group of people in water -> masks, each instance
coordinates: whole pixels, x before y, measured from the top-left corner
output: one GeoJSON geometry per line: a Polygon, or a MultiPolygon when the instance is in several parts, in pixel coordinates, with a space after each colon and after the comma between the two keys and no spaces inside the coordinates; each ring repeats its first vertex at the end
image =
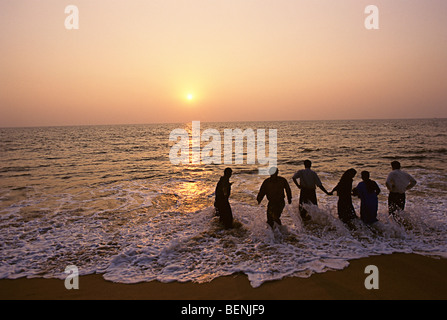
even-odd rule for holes
{"type": "MultiPolygon", "coordinates": [[[[311,169],[312,164],[310,160],[304,160],[304,169],[299,170],[293,175],[292,180],[300,191],[299,204],[299,211],[303,222],[312,219],[306,209],[306,204],[317,205],[316,186],[328,195],[333,195],[336,191],[338,196],[337,209],[339,219],[348,224],[357,217],[352,201],[352,196],[360,197],[360,219],[367,224],[372,224],[378,221],[377,217],[378,207],[378,196],[381,191],[377,183],[371,179],[369,171],[361,171],[362,181],[353,189],[353,182],[357,172],[354,168],[349,169],[344,172],[336,186],[330,192],[325,189],[316,172],[311,169]]],[[[267,211],[267,223],[273,228],[275,224],[281,225],[281,215],[285,206],[286,196],[288,204],[292,204],[292,194],[290,186],[287,180],[279,175],[279,171],[276,167],[270,169],[270,177],[264,180],[256,197],[259,205],[265,196],[268,200],[267,211]]],[[[388,209],[390,216],[399,211],[404,210],[406,199],[405,192],[416,185],[416,180],[409,174],[401,169],[401,165],[397,160],[391,163],[392,170],[387,177],[386,186],[389,191],[388,202],[388,209]]],[[[214,206],[221,222],[225,228],[232,228],[233,224],[232,210],[229,201],[232,184],[229,180],[232,174],[232,168],[226,168],[216,187],[214,206]]]]}

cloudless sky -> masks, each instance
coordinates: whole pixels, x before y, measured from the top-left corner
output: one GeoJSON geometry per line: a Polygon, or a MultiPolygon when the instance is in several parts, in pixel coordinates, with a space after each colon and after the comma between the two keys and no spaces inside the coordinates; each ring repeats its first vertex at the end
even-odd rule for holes
{"type": "Polygon", "coordinates": [[[271,120],[414,118],[447,117],[447,1],[443,0],[338,0],[68,0],[1,0],[0,5],[0,126],[25,126],[144,123],[207,121],[248,121],[271,120]],[[379,30],[367,30],[364,25],[366,5],[375,4],[379,10],[379,30]],[[64,23],[68,15],[64,11],[67,5],[76,5],[79,10],[79,30],[66,30],[64,23]]]}

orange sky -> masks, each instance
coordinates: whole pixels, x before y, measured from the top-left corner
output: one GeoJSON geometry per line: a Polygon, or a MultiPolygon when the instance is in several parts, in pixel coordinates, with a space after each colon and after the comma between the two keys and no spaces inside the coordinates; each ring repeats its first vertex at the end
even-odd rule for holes
{"type": "Polygon", "coordinates": [[[406,118],[447,117],[447,19],[447,0],[344,1],[324,0],[146,0],[97,0],[45,1],[1,0],[0,5],[0,127],[15,126],[141,123],[209,121],[406,118]],[[65,30],[65,6],[70,4],[78,6],[80,22],[79,30],[65,30]],[[364,8],[373,3],[379,8],[379,30],[366,30],[364,8]],[[194,97],[190,101],[186,98],[189,93],[194,97]]]}

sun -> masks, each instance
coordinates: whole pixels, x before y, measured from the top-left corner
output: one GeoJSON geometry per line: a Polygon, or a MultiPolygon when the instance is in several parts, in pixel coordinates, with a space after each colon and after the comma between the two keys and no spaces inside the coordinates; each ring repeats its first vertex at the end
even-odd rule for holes
{"type": "Polygon", "coordinates": [[[194,99],[194,95],[192,93],[188,93],[186,97],[188,101],[192,101],[194,99]]]}

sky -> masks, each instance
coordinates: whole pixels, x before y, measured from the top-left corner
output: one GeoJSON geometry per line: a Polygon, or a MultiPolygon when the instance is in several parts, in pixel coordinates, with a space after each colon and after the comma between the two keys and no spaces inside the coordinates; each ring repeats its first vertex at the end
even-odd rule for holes
{"type": "Polygon", "coordinates": [[[0,127],[116,124],[171,123],[198,121],[253,121],[418,118],[447,118],[447,0],[339,0],[66,0],[1,0],[0,5],[0,127]],[[365,28],[365,8],[372,4],[378,8],[378,30],[365,28]],[[65,21],[69,14],[64,12],[67,5],[75,5],[79,12],[79,29],[66,29],[65,21]]]}

